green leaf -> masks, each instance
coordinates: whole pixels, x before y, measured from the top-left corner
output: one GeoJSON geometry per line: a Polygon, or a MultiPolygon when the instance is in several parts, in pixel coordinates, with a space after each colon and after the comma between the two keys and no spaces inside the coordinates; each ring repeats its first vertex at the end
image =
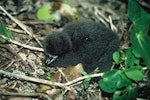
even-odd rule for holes
{"type": "Polygon", "coordinates": [[[95,74],[99,72],[100,72],[99,67],[98,67],[92,72],[95,74]]]}
{"type": "Polygon", "coordinates": [[[87,78],[83,81],[88,84],[89,82],[90,84],[91,79],[92,78],[87,78]]]}
{"type": "Polygon", "coordinates": [[[150,45],[149,47],[150,41],[150,36],[149,38],[148,33],[150,25],[150,14],[148,14],[145,10],[141,8],[139,4],[138,4],[136,0],[129,0],[128,11],[129,18],[133,23],[133,29],[131,31],[131,37],[130,35],[132,45],[131,47],[133,54],[137,57],[143,58],[144,62],[150,70],[150,45]]]}
{"type": "MultiPolygon", "coordinates": [[[[1,22],[0,23],[0,34],[5,36],[11,39],[15,39],[14,38],[10,30],[6,29],[5,25],[1,22]]],[[[0,38],[0,42],[2,43],[6,42],[4,39],[0,38]]]]}
{"type": "Polygon", "coordinates": [[[146,22],[150,19],[149,17],[150,17],[148,13],[144,10],[143,11],[143,7],[142,9],[139,4],[138,5],[137,0],[127,0],[129,1],[128,4],[128,14],[129,18],[133,23],[135,25],[144,26],[142,24],[138,24],[141,20],[143,23],[147,23],[147,24],[150,22],[146,22]]]}
{"type": "Polygon", "coordinates": [[[128,76],[127,77],[135,81],[139,81],[143,80],[144,76],[144,69],[143,71],[142,66],[134,66],[136,67],[129,68],[125,70],[124,69],[124,73],[128,76]]]}
{"type": "Polygon", "coordinates": [[[51,74],[49,71],[47,74],[47,79],[50,80],[52,75],[51,74]]]}
{"type": "Polygon", "coordinates": [[[150,41],[150,37],[148,35],[144,34],[145,33],[141,31],[137,32],[138,30],[137,28],[135,31],[135,29],[131,31],[131,40],[132,44],[133,44],[131,48],[132,48],[132,52],[133,52],[135,56],[142,58],[143,58],[145,64],[150,68],[150,51],[149,53],[150,49],[150,45],[149,47],[150,41]]]}
{"type": "Polygon", "coordinates": [[[81,74],[85,76],[86,75],[88,75],[86,71],[82,71],[81,74]]]}
{"type": "Polygon", "coordinates": [[[39,10],[38,8],[37,14],[37,18],[40,20],[49,21],[53,21],[55,19],[51,14],[50,16],[51,10],[52,9],[50,5],[46,5],[42,6],[39,10]]]}
{"type": "MultiPolygon", "coordinates": [[[[91,79],[92,78],[87,78],[83,81],[88,84],[89,82],[90,84],[91,79]]],[[[81,74],[85,76],[86,75],[88,75],[86,71],[82,71],[81,74]]]]}
{"type": "Polygon", "coordinates": [[[107,72],[103,75],[101,80],[99,80],[98,84],[102,90],[109,93],[113,93],[114,92],[118,89],[124,88],[131,84],[131,80],[129,80],[123,72],[119,70],[114,69],[112,70],[108,72],[107,72]]]}
{"type": "Polygon", "coordinates": [[[114,60],[116,64],[118,64],[122,61],[121,60],[119,52],[114,52],[113,55],[113,60],[114,60]]]}
{"type": "Polygon", "coordinates": [[[125,55],[126,59],[125,62],[125,66],[126,70],[128,68],[134,67],[135,63],[137,65],[139,65],[140,61],[140,60],[133,55],[132,50],[133,49],[129,48],[125,51],[125,55]]]}
{"type": "Polygon", "coordinates": [[[121,91],[117,90],[117,92],[116,90],[113,96],[113,100],[135,100],[137,95],[137,88],[133,87],[130,85],[128,87],[121,91]]]}

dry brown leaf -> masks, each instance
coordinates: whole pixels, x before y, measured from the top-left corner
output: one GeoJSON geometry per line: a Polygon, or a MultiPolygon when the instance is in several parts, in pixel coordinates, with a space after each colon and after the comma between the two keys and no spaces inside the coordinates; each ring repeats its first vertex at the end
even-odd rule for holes
{"type": "MultiPolygon", "coordinates": [[[[61,82],[63,83],[68,82],[64,79],[66,78],[69,82],[70,81],[77,78],[82,76],[81,73],[83,71],[83,67],[81,63],[80,63],[75,66],[68,66],[67,68],[63,68],[61,69],[63,73],[65,76],[63,77],[60,71],[56,72],[51,78],[52,83],[53,82],[58,82],[61,78],[61,82]]],[[[56,94],[54,93],[52,92],[59,92],[57,91],[50,86],[49,85],[45,85],[41,84],[36,90],[37,92],[46,93],[52,97],[52,96],[56,94]]]]}
{"type": "Polygon", "coordinates": [[[65,76],[63,77],[61,73],[59,71],[51,77],[51,81],[56,82],[60,81],[64,83],[66,82],[65,78],[69,81],[70,81],[79,77],[82,76],[81,73],[83,71],[83,67],[82,64],[78,63],[80,64],[78,64],[75,66],[68,66],[67,68],[63,69],[62,68],[62,72],[63,72],[65,76]]]}

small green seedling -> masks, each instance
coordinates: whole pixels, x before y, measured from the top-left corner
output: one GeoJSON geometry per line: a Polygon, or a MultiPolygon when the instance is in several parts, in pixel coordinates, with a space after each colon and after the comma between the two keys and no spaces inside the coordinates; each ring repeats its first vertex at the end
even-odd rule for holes
{"type": "Polygon", "coordinates": [[[49,80],[50,80],[52,75],[49,71],[47,74],[47,77],[45,77],[49,80]]]}
{"type": "MultiPolygon", "coordinates": [[[[87,78],[83,81],[88,84],[89,82],[90,84],[91,79],[92,78],[87,78]]],[[[86,71],[82,71],[82,73],[81,74],[85,76],[86,75],[88,75],[86,71]]]]}
{"type": "MultiPolygon", "coordinates": [[[[0,23],[0,34],[5,36],[11,39],[15,39],[14,38],[10,30],[6,29],[5,25],[1,22],[0,23]]],[[[7,41],[1,38],[0,39],[0,43],[5,43],[7,41]]]]}

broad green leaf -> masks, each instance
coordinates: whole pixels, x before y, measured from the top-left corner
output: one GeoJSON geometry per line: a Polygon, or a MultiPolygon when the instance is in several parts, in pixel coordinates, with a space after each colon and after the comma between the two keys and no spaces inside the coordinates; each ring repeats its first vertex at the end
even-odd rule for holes
{"type": "Polygon", "coordinates": [[[137,95],[137,88],[136,87],[132,87],[130,84],[128,87],[121,91],[117,90],[117,92],[116,90],[113,96],[113,99],[111,100],[135,100],[137,95]]]}
{"type": "Polygon", "coordinates": [[[128,10],[128,14],[130,19],[133,23],[133,29],[131,31],[131,37],[130,35],[132,45],[131,47],[133,54],[137,57],[143,58],[144,62],[150,70],[150,45],[149,47],[150,41],[150,37],[148,36],[148,32],[150,25],[150,14],[149,14],[141,8],[139,4],[138,4],[136,0],[129,0],[128,10]]]}
{"type": "Polygon", "coordinates": [[[132,48],[131,46],[132,50],[132,51],[136,57],[144,58],[143,59],[145,64],[150,68],[150,45],[149,47],[150,41],[150,37],[142,32],[142,31],[137,32],[138,30],[139,29],[135,30],[132,30],[131,32],[131,36],[132,48]]]}
{"type": "Polygon", "coordinates": [[[122,71],[113,69],[114,70],[112,70],[108,72],[107,72],[103,75],[101,80],[99,80],[98,84],[102,90],[109,93],[113,93],[114,92],[118,89],[124,88],[131,84],[131,82],[122,71]]]}
{"type": "Polygon", "coordinates": [[[148,18],[149,20],[149,14],[144,10],[143,10],[137,2],[137,0],[127,0],[129,1],[128,4],[128,14],[129,18],[133,23],[135,25],[144,26],[142,24],[138,24],[140,20],[141,21],[142,19],[142,22],[147,23],[148,23],[147,20],[148,18]]]}
{"type": "MultiPolygon", "coordinates": [[[[1,22],[0,23],[0,34],[5,36],[11,39],[15,39],[14,38],[10,30],[6,29],[5,25],[1,22]]],[[[2,43],[6,42],[4,39],[0,38],[0,42],[2,43]]]]}
{"type": "Polygon", "coordinates": [[[144,76],[144,71],[141,66],[134,66],[136,67],[129,68],[124,70],[124,72],[127,76],[129,78],[135,81],[139,81],[143,80],[144,76]]]}
{"type": "Polygon", "coordinates": [[[53,21],[54,19],[54,18],[51,14],[50,16],[51,10],[51,6],[49,5],[46,5],[42,6],[39,10],[38,8],[37,14],[37,18],[40,20],[49,21],[53,21]]]}

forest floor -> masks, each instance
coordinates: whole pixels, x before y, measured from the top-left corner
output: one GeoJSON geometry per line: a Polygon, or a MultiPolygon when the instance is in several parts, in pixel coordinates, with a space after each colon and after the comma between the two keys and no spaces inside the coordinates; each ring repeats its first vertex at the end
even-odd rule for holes
{"type": "MultiPolygon", "coordinates": [[[[62,29],[64,25],[70,22],[76,21],[78,19],[89,19],[99,21],[112,30],[116,32],[121,40],[120,49],[125,49],[129,47],[130,43],[129,36],[129,32],[131,24],[127,16],[127,3],[119,0],[85,0],[67,0],[70,2],[60,2],[64,0],[5,0],[0,0],[0,21],[4,23],[8,29],[12,32],[15,39],[12,41],[6,38],[7,42],[6,44],[0,43],[0,100],[62,100],[109,100],[109,95],[102,96],[102,93],[99,87],[98,88],[97,79],[104,73],[94,74],[90,77],[94,77],[90,83],[87,84],[83,82],[86,77],[82,77],[79,75],[69,77],[71,78],[65,83],[59,83],[56,78],[60,78],[60,74],[53,76],[53,80],[49,81],[51,74],[55,74],[57,70],[62,74],[64,74],[61,69],[55,68],[45,67],[44,54],[42,47],[42,42],[45,36],[49,34],[52,31],[57,31],[62,29]],[[49,21],[42,21],[37,18],[37,12],[39,8],[47,4],[52,5],[52,10],[50,11],[55,18],[56,18],[54,22],[51,18],[49,21]],[[75,14],[72,17],[72,13],[75,14]],[[50,1],[55,1],[51,3],[50,1]]],[[[75,69],[67,69],[65,74],[70,74],[69,72],[73,71],[75,73],[75,69]]],[[[61,75],[62,78],[66,76],[61,75]]],[[[42,16],[47,16],[43,14],[42,16]]],[[[150,82],[150,80],[146,81],[150,82]]]]}

